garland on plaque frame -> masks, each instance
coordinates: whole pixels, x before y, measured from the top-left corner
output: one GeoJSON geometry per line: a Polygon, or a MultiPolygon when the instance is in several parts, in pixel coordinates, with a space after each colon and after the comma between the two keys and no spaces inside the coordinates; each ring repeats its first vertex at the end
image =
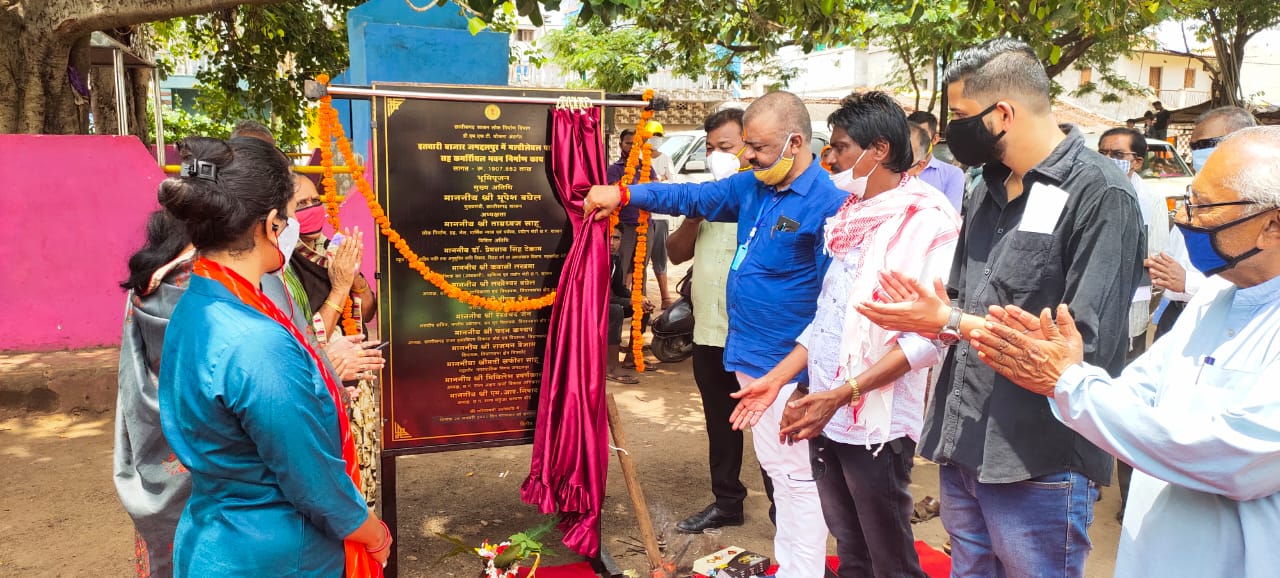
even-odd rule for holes
{"type": "MultiPolygon", "coordinates": [[[[363,177],[364,166],[352,164],[352,177],[359,191],[364,198],[377,225],[378,232],[390,242],[413,269],[447,296],[472,306],[500,312],[530,311],[548,307],[554,303],[555,291],[538,298],[495,299],[481,296],[457,287],[427,265],[409,246],[407,242],[391,225],[372,188],[363,177]]],[[[631,300],[632,305],[631,346],[637,370],[644,371],[643,337],[644,266],[647,250],[648,211],[639,211],[631,300]]],[[[652,107],[641,112],[633,138],[633,146],[625,165],[622,183],[650,183],[652,146],[648,141],[652,135],[646,124],[655,116],[652,107]]],[[[353,164],[355,157],[332,103],[332,97],[327,94],[320,99],[318,115],[321,143],[330,143],[336,138],[338,149],[353,164]]],[[[336,231],[341,226],[337,211],[344,200],[338,193],[333,170],[333,153],[328,145],[321,148],[323,199],[330,224],[336,231]]],[[[350,299],[344,304],[343,325],[345,334],[359,332],[359,324],[352,319],[352,303],[350,299]]],[[[618,224],[617,210],[610,217],[610,231],[618,224]]],[[[644,91],[643,100],[652,101],[655,92],[651,89],[644,91]]],[[[322,84],[329,84],[329,75],[321,75],[316,78],[322,84]]]]}

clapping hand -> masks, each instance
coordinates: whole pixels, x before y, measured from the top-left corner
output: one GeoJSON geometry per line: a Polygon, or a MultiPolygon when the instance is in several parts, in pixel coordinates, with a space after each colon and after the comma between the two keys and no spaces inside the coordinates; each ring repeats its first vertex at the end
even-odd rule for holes
{"type": "Polygon", "coordinates": [[[375,347],[380,343],[376,341],[364,341],[364,335],[339,336],[329,340],[325,348],[325,352],[337,373],[340,381],[350,381],[369,376],[386,366],[382,351],[375,347]]]}
{"type": "Polygon", "coordinates": [[[331,290],[344,296],[350,292],[362,259],[363,243],[363,234],[357,227],[349,230],[345,228],[342,233],[344,240],[334,252],[327,269],[331,285],[331,290]]]}
{"type": "Polygon", "coordinates": [[[1045,337],[1038,339],[1025,332],[1027,324],[1017,321],[1027,313],[1011,306],[1003,308],[992,307],[994,317],[1004,317],[1016,323],[1014,327],[988,321],[983,329],[975,330],[968,337],[978,352],[979,358],[1004,376],[1025,389],[1046,396],[1052,396],[1058,380],[1067,368],[1083,361],[1083,341],[1066,304],[1059,304],[1057,311],[1057,323],[1052,319],[1048,307],[1042,311],[1039,320],[1039,329],[1045,337]]]}
{"type": "Polygon", "coordinates": [[[1163,252],[1155,256],[1144,260],[1144,266],[1148,268],[1154,286],[1178,293],[1186,293],[1186,270],[1169,255],[1163,252]]]}
{"type": "Polygon", "coordinates": [[[1013,305],[1007,306],[990,306],[986,321],[1014,329],[1034,340],[1042,340],[1046,338],[1042,330],[1042,323],[1041,318],[1013,305]]]}
{"type": "Polygon", "coordinates": [[[926,287],[916,279],[896,271],[880,272],[880,287],[875,296],[876,300],[864,302],[856,306],[859,312],[881,328],[892,331],[912,332],[926,336],[933,336],[945,326],[950,310],[950,302],[942,279],[935,279],[933,287],[926,287]]]}

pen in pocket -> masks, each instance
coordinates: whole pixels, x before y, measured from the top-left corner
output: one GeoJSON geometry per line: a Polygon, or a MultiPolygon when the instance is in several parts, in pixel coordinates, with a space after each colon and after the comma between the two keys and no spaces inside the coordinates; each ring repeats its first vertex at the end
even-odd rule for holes
{"type": "Polygon", "coordinates": [[[1211,356],[1204,356],[1202,363],[1198,371],[1196,383],[1199,384],[1204,371],[1205,366],[1213,366],[1215,363],[1215,358],[1211,356]]]}

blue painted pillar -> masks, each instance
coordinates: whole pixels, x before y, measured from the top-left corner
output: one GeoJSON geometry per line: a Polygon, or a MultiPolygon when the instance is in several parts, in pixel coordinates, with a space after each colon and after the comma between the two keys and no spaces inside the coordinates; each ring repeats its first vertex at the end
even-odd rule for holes
{"type": "MultiPolygon", "coordinates": [[[[398,82],[485,85],[507,86],[509,65],[509,35],[487,30],[473,36],[469,31],[466,18],[460,14],[457,5],[449,4],[419,12],[411,9],[404,0],[372,0],[349,11],[347,21],[351,68],[334,80],[339,84],[368,85],[375,83],[398,82]]],[[[371,134],[369,101],[352,101],[348,113],[338,106],[343,123],[351,133],[353,147],[357,151],[367,151],[371,134]]],[[[434,4],[433,0],[417,0],[415,4],[434,4]]]]}

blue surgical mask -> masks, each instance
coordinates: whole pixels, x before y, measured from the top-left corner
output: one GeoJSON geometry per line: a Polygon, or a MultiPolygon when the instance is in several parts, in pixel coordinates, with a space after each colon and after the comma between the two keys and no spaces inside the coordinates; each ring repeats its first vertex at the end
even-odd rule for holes
{"type": "Polygon", "coordinates": [[[1192,157],[1192,166],[1195,171],[1198,172],[1202,170],[1208,158],[1215,149],[1216,147],[1212,148],[1208,148],[1191,151],[1192,157]]]}
{"type": "Polygon", "coordinates": [[[1211,276],[1233,268],[1242,261],[1260,252],[1260,248],[1256,247],[1230,258],[1215,245],[1214,236],[1221,231],[1263,214],[1255,213],[1214,227],[1206,228],[1175,221],[1183,236],[1189,259],[1194,267],[1206,276],[1211,276]]]}
{"type": "Polygon", "coordinates": [[[1121,171],[1124,175],[1128,176],[1130,172],[1131,168],[1131,161],[1124,159],[1116,159],[1112,158],[1112,160],[1121,171]]]}

